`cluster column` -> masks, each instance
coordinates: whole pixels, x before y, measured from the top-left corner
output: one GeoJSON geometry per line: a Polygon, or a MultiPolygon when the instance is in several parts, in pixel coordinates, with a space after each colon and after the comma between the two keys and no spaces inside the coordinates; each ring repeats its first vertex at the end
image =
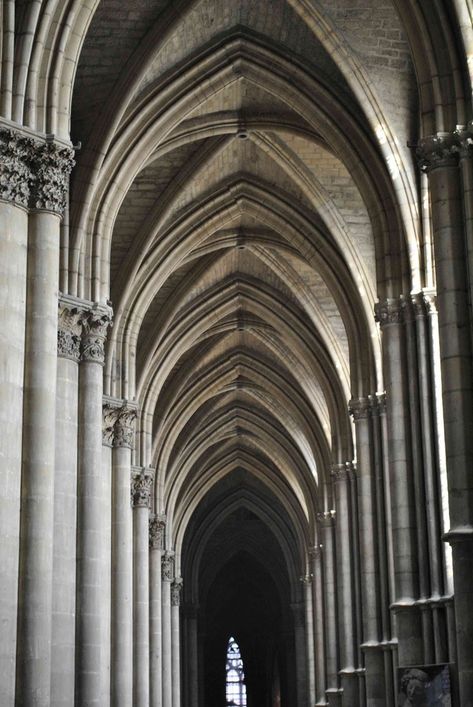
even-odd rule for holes
{"type": "Polygon", "coordinates": [[[174,580],[174,552],[170,551],[165,551],[162,557],[162,685],[163,697],[162,701],[163,707],[173,707],[173,684],[172,680],[173,674],[172,669],[173,665],[172,660],[172,637],[171,614],[171,586],[174,580]]]}
{"type": "Polygon", "coordinates": [[[134,707],[149,707],[150,693],[150,681],[149,677],[150,661],[149,652],[150,646],[149,619],[149,512],[151,495],[154,478],[154,469],[148,468],[133,469],[132,478],[133,533],[133,603],[134,633],[134,649],[133,654],[134,676],[133,703],[134,707]]]}
{"type": "Polygon", "coordinates": [[[358,478],[358,497],[361,574],[362,616],[363,641],[362,645],[365,655],[366,677],[366,698],[368,707],[384,707],[386,698],[385,688],[384,659],[380,641],[380,625],[379,578],[377,556],[378,531],[376,521],[376,511],[377,507],[375,477],[373,466],[371,424],[371,405],[368,397],[350,401],[349,408],[355,422],[358,478]]]}
{"type": "Polygon", "coordinates": [[[163,669],[162,650],[162,583],[161,568],[164,533],[166,520],[164,515],[154,515],[149,522],[150,572],[149,576],[150,590],[150,707],[162,707],[163,701],[162,675],[163,669]]]}
{"type": "Polygon", "coordinates": [[[323,552],[324,607],[326,639],[325,649],[326,657],[326,696],[329,707],[339,707],[341,703],[341,697],[338,685],[338,645],[337,622],[337,607],[336,603],[337,589],[335,567],[335,548],[334,537],[335,511],[328,511],[317,515],[323,552]]]}
{"type": "Polygon", "coordinates": [[[471,579],[473,573],[473,415],[472,326],[470,291],[472,286],[471,257],[471,205],[472,180],[471,148],[473,136],[471,127],[468,131],[439,134],[422,140],[417,151],[421,169],[428,174],[435,253],[445,436],[451,526],[445,538],[452,544],[460,703],[466,707],[473,705],[473,613],[471,609],[471,579]]]}
{"type": "Polygon", "coordinates": [[[351,526],[351,513],[349,479],[350,464],[340,464],[332,467],[332,478],[334,482],[337,519],[337,546],[338,572],[341,582],[339,617],[340,617],[341,677],[344,704],[356,707],[359,703],[358,680],[355,663],[355,636],[354,603],[353,549],[351,526]]]}
{"type": "Polygon", "coordinates": [[[51,654],[53,563],[56,378],[60,220],[64,210],[70,173],[73,165],[73,149],[51,142],[42,143],[38,141],[32,145],[31,164],[35,179],[30,198],[30,211],[28,221],[28,256],[23,417],[22,474],[17,652],[16,704],[49,705],[51,701],[51,654]]]}
{"type": "Polygon", "coordinates": [[[2,225],[2,235],[0,239],[0,329],[2,336],[0,343],[0,422],[2,433],[0,437],[0,457],[2,461],[2,483],[0,487],[0,565],[2,569],[0,579],[0,673],[3,677],[0,683],[0,703],[6,707],[13,707],[15,696],[15,674],[18,600],[18,574],[21,480],[24,350],[25,340],[28,207],[32,175],[29,160],[32,141],[25,138],[10,129],[0,128],[0,221],[2,225]]]}
{"type": "Polygon", "coordinates": [[[313,630],[314,635],[315,657],[315,673],[316,705],[326,705],[325,696],[326,685],[325,664],[325,628],[324,607],[323,584],[322,551],[321,546],[317,546],[310,549],[309,553],[311,560],[313,600],[314,625],[313,630]]]}
{"type": "Polygon", "coordinates": [[[103,305],[94,305],[84,323],[79,381],[79,454],[78,477],[77,596],[77,644],[79,648],[76,657],[76,701],[79,706],[100,705],[103,681],[101,656],[104,649],[105,635],[101,610],[104,587],[101,541],[103,537],[104,513],[102,501],[102,420],[103,368],[105,357],[105,340],[112,316],[111,309],[103,305]]]}
{"type": "Polygon", "coordinates": [[[399,665],[415,665],[423,662],[422,633],[419,612],[416,603],[418,592],[418,569],[415,497],[413,480],[410,429],[411,424],[407,375],[406,352],[401,299],[389,299],[377,304],[375,312],[381,327],[383,338],[383,365],[386,385],[387,424],[392,520],[392,537],[394,580],[394,594],[392,608],[396,616],[399,661],[399,665]]]}
{"type": "Polygon", "coordinates": [[[57,378],[55,468],[54,509],[53,584],[52,667],[51,705],[66,707],[74,703],[75,679],[75,653],[76,569],[77,501],[78,393],[79,366],[82,322],[86,315],[86,304],[72,297],[60,296],[57,341],[57,378]]]}
{"type": "Polygon", "coordinates": [[[181,703],[181,678],[180,655],[181,648],[180,645],[180,600],[183,582],[182,578],[178,577],[172,582],[171,589],[171,624],[172,646],[172,701],[173,707],[180,707],[181,703]]]}

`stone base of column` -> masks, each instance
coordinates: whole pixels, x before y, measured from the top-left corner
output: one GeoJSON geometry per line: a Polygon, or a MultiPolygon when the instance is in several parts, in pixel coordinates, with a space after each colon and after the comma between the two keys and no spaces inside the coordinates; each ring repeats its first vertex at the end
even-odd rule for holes
{"type": "Polygon", "coordinates": [[[359,707],[360,703],[359,696],[359,677],[357,672],[354,670],[344,670],[339,673],[341,681],[342,690],[343,692],[341,704],[344,707],[359,707]]]}
{"type": "Polygon", "coordinates": [[[383,647],[378,644],[363,644],[361,647],[364,653],[365,659],[365,667],[366,703],[367,707],[385,707],[386,703],[386,683],[384,653],[383,647]]]}
{"type": "Polygon", "coordinates": [[[399,602],[391,605],[391,611],[395,614],[396,619],[398,646],[398,658],[399,666],[406,666],[423,664],[423,649],[422,626],[420,611],[413,601],[407,602],[399,602]]]}
{"type": "Polygon", "coordinates": [[[330,707],[342,707],[342,691],[338,689],[330,688],[326,691],[327,705],[330,707]]]}

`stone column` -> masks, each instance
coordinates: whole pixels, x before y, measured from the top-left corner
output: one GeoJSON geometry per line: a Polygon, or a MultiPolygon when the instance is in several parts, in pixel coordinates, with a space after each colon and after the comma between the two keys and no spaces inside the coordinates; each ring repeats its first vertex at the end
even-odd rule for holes
{"type": "Polygon", "coordinates": [[[16,700],[18,704],[41,706],[51,704],[51,644],[52,620],[55,434],[56,381],[60,219],[64,209],[70,173],[73,165],[73,152],[70,148],[52,143],[38,143],[32,155],[35,177],[34,188],[30,201],[31,210],[28,222],[28,253],[23,425],[19,589],[16,700]]]}
{"type": "Polygon", "coordinates": [[[293,618],[295,651],[296,673],[297,701],[297,707],[304,707],[308,704],[307,689],[307,661],[305,631],[305,605],[301,602],[291,604],[293,618]]]}
{"type": "Polygon", "coordinates": [[[300,579],[302,580],[304,589],[305,621],[306,648],[307,656],[307,680],[309,705],[314,705],[316,701],[315,674],[315,657],[314,634],[314,615],[313,604],[312,583],[313,577],[311,573],[300,579]]]}
{"type": "Polygon", "coordinates": [[[112,469],[112,578],[111,661],[111,695],[113,707],[132,707],[133,703],[133,525],[131,502],[131,453],[134,437],[134,422],[137,410],[126,403],[113,411],[116,418],[113,430],[112,469]]]}
{"type": "Polygon", "coordinates": [[[77,457],[78,435],[78,374],[82,328],[82,319],[86,316],[82,305],[75,298],[60,297],[57,342],[57,377],[55,467],[54,513],[53,578],[53,595],[51,705],[66,707],[74,703],[75,681],[75,629],[76,607],[76,546],[77,524],[77,457]]]}
{"type": "Polygon", "coordinates": [[[100,609],[102,632],[101,669],[100,670],[102,679],[101,698],[101,706],[109,707],[111,698],[111,612],[112,590],[112,503],[112,463],[113,425],[115,420],[110,418],[110,409],[104,398],[102,424],[102,503],[104,519],[103,528],[103,536],[101,542],[101,565],[103,577],[100,609]]]}
{"type": "Polygon", "coordinates": [[[335,511],[328,511],[317,515],[318,522],[320,527],[320,534],[323,550],[324,607],[326,638],[326,696],[330,707],[338,707],[341,703],[338,682],[338,645],[337,622],[337,608],[336,603],[337,591],[335,567],[334,527],[335,511]]]}
{"type": "Polygon", "coordinates": [[[107,633],[103,630],[102,601],[106,578],[103,572],[103,552],[101,544],[104,534],[105,518],[103,504],[102,455],[102,412],[104,349],[106,334],[111,322],[111,308],[95,304],[85,320],[79,379],[79,457],[78,476],[77,619],[76,628],[78,649],[76,655],[76,703],[78,707],[96,705],[101,707],[101,695],[104,680],[101,658],[107,633]]]}
{"type": "Polygon", "coordinates": [[[389,469],[392,509],[392,517],[394,580],[394,593],[392,608],[396,615],[399,659],[399,665],[410,665],[422,663],[423,649],[419,611],[415,605],[418,593],[418,576],[415,499],[412,477],[409,398],[408,393],[405,342],[401,300],[390,299],[376,304],[375,312],[382,331],[383,365],[386,384],[387,423],[389,456],[389,469]]]}
{"type": "Polygon", "coordinates": [[[469,289],[472,276],[467,267],[467,245],[465,235],[463,193],[468,204],[471,197],[465,177],[470,168],[472,132],[465,133],[445,133],[426,138],[420,142],[418,153],[421,169],[428,172],[437,279],[437,291],[446,451],[451,527],[445,538],[452,544],[460,701],[463,707],[473,706],[473,613],[471,609],[471,578],[473,574],[473,476],[471,472],[473,465],[473,384],[471,327],[469,289]],[[459,167],[459,154],[464,181],[462,185],[459,167]]]}
{"type": "Polygon", "coordinates": [[[2,225],[0,237],[0,369],[2,373],[0,379],[0,457],[2,461],[2,483],[0,487],[0,565],[2,569],[0,576],[0,689],[0,704],[10,707],[14,705],[18,598],[18,574],[20,515],[23,391],[26,303],[28,205],[32,175],[29,163],[31,141],[10,129],[0,128],[0,221],[2,225]]]}
{"type": "Polygon", "coordinates": [[[380,642],[381,620],[379,594],[379,578],[377,558],[377,543],[378,531],[376,521],[377,506],[375,476],[373,464],[371,425],[371,406],[368,398],[360,398],[349,402],[349,410],[353,417],[355,425],[358,481],[358,505],[361,576],[362,616],[363,620],[362,633],[362,648],[365,654],[366,680],[366,698],[368,707],[385,707],[385,690],[384,657],[380,642]]]}
{"type": "Polygon", "coordinates": [[[359,703],[358,678],[356,673],[354,643],[354,587],[352,567],[351,510],[349,499],[349,469],[347,464],[340,464],[332,467],[332,477],[334,481],[334,493],[336,505],[337,531],[337,563],[340,580],[339,611],[341,669],[340,672],[343,691],[344,704],[356,707],[359,703]]]}
{"type": "Polygon", "coordinates": [[[162,701],[163,707],[173,707],[172,682],[172,640],[171,617],[171,585],[174,579],[174,553],[170,551],[166,551],[162,557],[162,683],[163,697],[162,701]]]}
{"type": "Polygon", "coordinates": [[[323,582],[322,559],[322,548],[317,546],[310,549],[309,553],[311,560],[313,598],[314,616],[314,626],[313,631],[314,635],[315,655],[315,670],[316,704],[319,705],[326,704],[325,697],[326,684],[325,667],[325,632],[324,609],[323,582]]]}
{"type": "Polygon", "coordinates": [[[149,707],[150,701],[150,681],[149,677],[150,667],[149,649],[150,649],[149,618],[149,509],[154,477],[154,470],[150,468],[133,469],[132,476],[133,534],[133,601],[134,635],[133,663],[134,669],[133,692],[134,697],[133,702],[134,707],[149,707]]]}
{"type": "Polygon", "coordinates": [[[199,672],[198,633],[198,610],[196,606],[190,605],[187,610],[187,639],[188,683],[187,687],[188,691],[188,707],[198,707],[199,683],[199,672]]]}
{"type": "Polygon", "coordinates": [[[181,707],[181,689],[180,646],[180,599],[182,588],[182,578],[175,578],[171,586],[171,615],[172,665],[172,703],[173,707],[181,707]]]}
{"type": "Polygon", "coordinates": [[[156,515],[150,519],[149,526],[150,560],[150,676],[150,707],[162,707],[162,604],[162,586],[161,569],[164,529],[165,529],[165,515],[156,515]]]}

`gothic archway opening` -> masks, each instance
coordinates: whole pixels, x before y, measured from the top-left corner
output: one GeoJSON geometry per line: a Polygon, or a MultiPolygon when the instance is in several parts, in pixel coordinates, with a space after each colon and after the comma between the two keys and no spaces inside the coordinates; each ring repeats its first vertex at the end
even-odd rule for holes
{"type": "MultiPolygon", "coordinates": [[[[301,640],[299,602],[300,583],[293,568],[288,567],[286,554],[280,544],[277,531],[260,512],[262,499],[257,497],[247,474],[233,471],[226,483],[226,500],[214,489],[197,509],[189,525],[183,549],[184,605],[184,635],[190,637],[184,649],[187,662],[191,664],[196,643],[198,686],[186,683],[187,694],[197,690],[199,702],[188,702],[199,707],[223,707],[229,705],[241,707],[290,707],[297,704],[306,687],[297,680],[297,664],[305,661],[305,644],[301,640]],[[229,668],[233,670],[229,656],[229,637],[236,640],[235,663],[238,667],[229,681],[229,668]],[[246,480],[246,489],[238,489],[237,480],[246,480]],[[220,507],[222,502],[229,507],[226,512],[220,507]],[[189,634],[195,632],[196,640],[189,634]],[[217,521],[212,524],[214,513],[217,521]]],[[[268,498],[283,519],[285,514],[278,501],[267,492],[268,498]]]]}
{"type": "Polygon", "coordinates": [[[234,637],[230,636],[227,647],[226,662],[226,705],[229,707],[247,707],[247,696],[245,676],[243,661],[239,645],[234,637]]]}

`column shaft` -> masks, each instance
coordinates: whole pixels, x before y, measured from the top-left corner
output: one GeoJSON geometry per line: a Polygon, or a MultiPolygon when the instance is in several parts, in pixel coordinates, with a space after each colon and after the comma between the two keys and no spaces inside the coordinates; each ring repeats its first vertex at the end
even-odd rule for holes
{"type": "Polygon", "coordinates": [[[38,706],[49,705],[51,700],[51,653],[54,490],[56,377],[58,265],[59,253],[59,219],[57,214],[37,211],[29,216],[28,275],[23,424],[22,492],[21,511],[17,675],[17,703],[38,706]]]}
{"type": "Polygon", "coordinates": [[[18,571],[20,520],[22,430],[23,405],[23,378],[25,345],[27,212],[16,204],[0,201],[0,220],[2,227],[0,238],[0,369],[2,373],[0,380],[0,423],[2,431],[0,438],[0,457],[2,461],[2,483],[0,487],[0,565],[2,569],[0,583],[0,673],[3,677],[0,681],[0,704],[10,707],[14,704],[18,599],[18,571]]]}
{"type": "Polygon", "coordinates": [[[335,555],[333,525],[334,513],[329,512],[318,515],[321,532],[321,537],[323,548],[324,607],[325,618],[326,640],[325,648],[326,652],[326,693],[338,694],[338,647],[337,624],[337,613],[336,600],[337,592],[335,572],[335,555]]]}
{"type": "Polygon", "coordinates": [[[149,621],[149,511],[151,492],[153,480],[153,469],[141,469],[133,472],[132,488],[133,510],[133,601],[134,635],[133,663],[134,669],[133,692],[134,696],[133,703],[134,707],[149,707],[150,694],[149,621]]]}
{"type": "Polygon", "coordinates": [[[161,566],[162,554],[162,535],[164,524],[160,528],[158,520],[153,519],[150,524],[150,707],[162,707],[162,590],[161,566]]]}
{"type": "Polygon", "coordinates": [[[312,584],[313,592],[314,620],[315,666],[316,700],[316,704],[325,704],[326,677],[325,670],[325,631],[324,608],[323,583],[322,558],[322,551],[320,547],[314,547],[311,551],[313,580],[312,584]]]}
{"type": "Polygon", "coordinates": [[[308,576],[304,580],[305,623],[306,637],[307,667],[308,683],[308,693],[309,705],[314,705],[316,700],[315,673],[314,619],[312,584],[312,577],[308,576]]]}
{"type": "Polygon", "coordinates": [[[173,558],[172,553],[165,552],[162,559],[162,673],[163,707],[173,707],[172,680],[172,640],[171,617],[171,584],[173,580],[173,558]]]}
{"type": "MultiPolygon", "coordinates": [[[[75,632],[76,610],[76,548],[77,526],[77,454],[78,432],[78,361],[61,356],[60,340],[58,340],[56,416],[56,448],[54,504],[53,587],[52,664],[51,703],[55,707],[68,707],[74,703],[75,681],[75,632]]],[[[77,359],[79,354],[78,347],[80,337],[77,337],[77,359]]]]}
{"type": "Polygon", "coordinates": [[[176,579],[171,586],[171,615],[172,667],[172,703],[173,707],[181,707],[181,679],[180,654],[181,650],[180,641],[180,594],[182,583],[182,579],[176,579]]]}

